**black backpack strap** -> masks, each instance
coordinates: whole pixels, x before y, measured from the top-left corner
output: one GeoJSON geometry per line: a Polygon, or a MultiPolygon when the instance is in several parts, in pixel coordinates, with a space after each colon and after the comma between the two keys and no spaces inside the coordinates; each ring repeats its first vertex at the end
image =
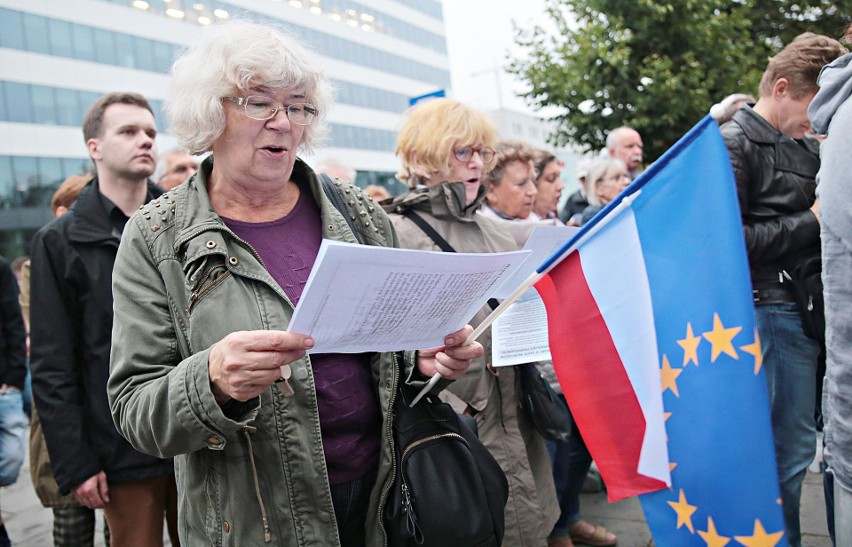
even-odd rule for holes
{"type": "MultiPolygon", "coordinates": [[[[429,224],[422,217],[412,210],[408,209],[403,212],[402,214],[413,222],[428,236],[434,241],[443,252],[456,252],[456,250],[429,224]]],[[[494,310],[499,304],[496,298],[491,298],[488,302],[489,306],[494,310]]]]}
{"type": "Polygon", "coordinates": [[[362,232],[355,225],[350,214],[349,209],[346,205],[340,188],[334,182],[331,177],[324,173],[318,173],[322,187],[326,196],[331,202],[335,208],[339,211],[348,224],[350,229],[360,244],[367,244],[362,232]]]}
{"type": "Polygon", "coordinates": [[[402,214],[417,225],[443,252],[456,252],[454,248],[429,224],[424,219],[411,209],[407,209],[402,214]]]}

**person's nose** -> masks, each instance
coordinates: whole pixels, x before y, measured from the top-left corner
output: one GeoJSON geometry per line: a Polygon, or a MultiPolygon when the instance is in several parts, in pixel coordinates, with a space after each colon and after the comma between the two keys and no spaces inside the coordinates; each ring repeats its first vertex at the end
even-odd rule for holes
{"type": "Polygon", "coordinates": [[[472,155],[467,165],[471,168],[481,169],[485,166],[480,152],[476,151],[472,155]]]}
{"type": "Polygon", "coordinates": [[[286,131],[290,129],[291,123],[288,116],[286,107],[281,106],[272,118],[266,121],[266,126],[272,129],[286,131]]]}
{"type": "Polygon", "coordinates": [[[538,194],[538,190],[535,185],[531,180],[527,185],[527,194],[532,197],[536,196],[538,194]]]}

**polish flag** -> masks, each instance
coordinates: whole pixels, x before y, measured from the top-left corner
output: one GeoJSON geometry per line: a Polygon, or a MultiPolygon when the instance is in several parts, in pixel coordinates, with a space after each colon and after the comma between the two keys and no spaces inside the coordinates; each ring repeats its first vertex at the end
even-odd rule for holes
{"type": "Polygon", "coordinates": [[[755,545],[759,536],[777,541],[784,533],[765,376],[762,369],[762,354],[755,327],[749,268],[735,183],[729,157],[716,122],[707,115],[541,266],[531,277],[547,308],[550,347],[556,373],[580,431],[606,482],[610,502],[638,494],[656,545],[701,546],[727,538],[749,538],[755,545]]]}
{"type": "Polygon", "coordinates": [[[599,230],[593,241],[572,253],[536,283],[535,287],[546,304],[551,352],[556,373],[577,425],[605,481],[610,502],[671,486],[663,413],[659,362],[651,293],[633,211],[628,207],[599,230]]]}

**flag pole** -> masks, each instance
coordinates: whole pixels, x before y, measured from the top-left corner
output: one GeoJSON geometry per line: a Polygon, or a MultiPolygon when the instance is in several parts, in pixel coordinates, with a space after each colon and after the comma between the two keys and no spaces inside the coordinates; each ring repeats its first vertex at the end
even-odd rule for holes
{"type": "MultiPolygon", "coordinates": [[[[622,211],[631,205],[636,198],[641,194],[641,190],[636,190],[633,194],[624,196],[618,204],[598,222],[585,231],[577,234],[574,238],[568,241],[547,259],[517,288],[492,311],[476,328],[461,345],[465,346],[474,342],[499,316],[551,270],[587,240],[612,221],[622,211]]],[[[436,372],[411,402],[410,407],[416,405],[435,385],[442,378],[441,374],[436,372]]]]}

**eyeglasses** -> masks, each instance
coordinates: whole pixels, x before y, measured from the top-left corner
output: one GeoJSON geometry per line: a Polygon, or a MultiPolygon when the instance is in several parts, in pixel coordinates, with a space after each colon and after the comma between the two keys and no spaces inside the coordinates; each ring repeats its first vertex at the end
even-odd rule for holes
{"type": "Polygon", "coordinates": [[[628,174],[618,174],[607,177],[598,178],[598,182],[621,182],[626,180],[629,184],[632,180],[628,174]]]}
{"type": "Polygon", "coordinates": [[[472,158],[474,153],[479,153],[481,160],[485,163],[489,163],[494,158],[495,152],[493,149],[486,147],[473,147],[468,146],[464,147],[453,149],[453,153],[457,160],[461,162],[469,162],[472,158]]]}
{"type": "Polygon", "coordinates": [[[274,117],[280,109],[284,108],[290,122],[298,125],[307,126],[311,124],[318,113],[317,108],[313,105],[306,103],[296,103],[285,106],[265,97],[259,96],[250,96],[245,98],[239,97],[223,97],[222,99],[239,105],[244,106],[246,116],[252,119],[259,120],[268,120],[274,117]]]}

